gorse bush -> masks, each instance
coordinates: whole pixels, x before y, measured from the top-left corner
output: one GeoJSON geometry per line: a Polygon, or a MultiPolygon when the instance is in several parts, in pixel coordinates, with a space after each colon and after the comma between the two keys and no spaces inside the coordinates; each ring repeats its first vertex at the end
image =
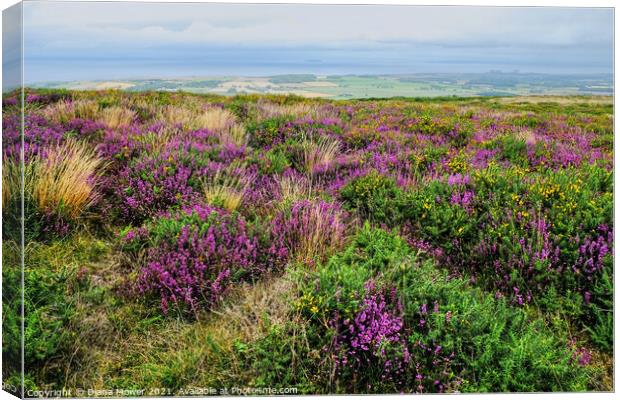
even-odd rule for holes
{"type": "Polygon", "coordinates": [[[395,211],[396,202],[395,201],[400,194],[400,190],[393,179],[384,176],[373,170],[364,176],[354,179],[341,189],[340,195],[346,206],[357,211],[361,217],[376,222],[389,224],[395,222],[398,218],[395,211]]]}
{"type": "Polygon", "coordinates": [[[247,131],[250,138],[249,143],[253,146],[271,146],[280,143],[284,140],[284,136],[281,132],[282,128],[290,121],[290,117],[272,117],[259,122],[252,123],[247,126],[247,131]]]}
{"type": "Polygon", "coordinates": [[[398,206],[404,222],[408,224],[419,238],[441,248],[449,253],[462,251],[466,249],[465,245],[476,233],[476,224],[477,214],[474,208],[476,194],[472,191],[467,182],[469,177],[458,174],[449,176],[447,182],[434,181],[415,190],[407,193],[400,197],[398,206]]]}
{"type": "Polygon", "coordinates": [[[575,364],[572,350],[564,340],[551,335],[543,320],[530,318],[525,310],[511,307],[503,300],[474,288],[464,279],[450,279],[447,274],[434,268],[430,262],[418,263],[403,240],[393,235],[365,226],[347,249],[319,268],[307,287],[314,290],[301,293],[298,306],[316,325],[334,331],[327,335],[334,343],[326,346],[336,353],[336,392],[399,392],[403,390],[418,392],[454,390],[469,391],[531,391],[586,390],[589,371],[575,364]],[[473,332],[462,336],[463,331],[473,332]]]}
{"type": "Polygon", "coordinates": [[[549,332],[544,321],[530,318],[524,310],[512,308],[504,301],[472,288],[462,279],[449,279],[446,275],[426,264],[418,268],[405,268],[401,293],[406,315],[413,320],[407,321],[414,328],[409,339],[412,343],[419,343],[412,352],[412,359],[418,354],[441,353],[450,359],[450,369],[439,371],[438,376],[455,376],[448,386],[454,385],[462,391],[486,392],[579,391],[588,389],[588,375],[594,373],[576,365],[572,360],[573,352],[562,338],[557,338],[549,332]],[[429,282],[420,285],[414,282],[429,282]],[[469,335],[461,335],[466,330],[469,335]]]}
{"type": "MultiPolygon", "coordinates": [[[[399,199],[401,214],[409,232],[439,250],[441,261],[458,270],[463,270],[474,275],[491,290],[498,290],[517,304],[535,302],[544,308],[553,309],[555,300],[548,298],[550,292],[571,298],[578,294],[589,303],[594,300],[590,289],[600,277],[611,272],[602,272],[611,261],[611,213],[607,172],[595,166],[587,166],[580,170],[572,170],[536,175],[532,181],[526,183],[522,179],[524,172],[520,167],[504,170],[491,166],[484,170],[477,171],[473,176],[450,175],[445,182],[435,181],[406,193],[399,199]],[[592,178],[586,185],[581,177],[585,173],[592,178]]],[[[591,320],[585,300],[573,305],[582,310],[572,316],[577,320],[591,320]]],[[[610,299],[611,290],[605,295],[600,294],[605,299],[610,299]]]]}

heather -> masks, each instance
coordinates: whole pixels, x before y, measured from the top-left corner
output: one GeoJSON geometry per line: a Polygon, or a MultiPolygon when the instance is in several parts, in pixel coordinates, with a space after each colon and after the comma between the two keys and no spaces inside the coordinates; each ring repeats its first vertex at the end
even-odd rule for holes
{"type": "MultiPolygon", "coordinates": [[[[333,101],[273,95],[240,95],[229,97],[169,92],[71,91],[27,90],[24,104],[23,167],[20,163],[21,121],[18,96],[10,93],[3,98],[3,240],[5,281],[17,281],[22,222],[27,243],[25,281],[27,385],[44,389],[100,387],[102,378],[115,387],[166,387],[175,395],[190,387],[293,387],[306,394],[506,392],[611,390],[613,343],[613,123],[611,105],[570,96],[563,102],[510,101],[506,98],[385,99],[333,101]]],[[[15,365],[20,357],[8,348],[18,341],[20,293],[6,289],[3,356],[15,365]]],[[[20,376],[14,369],[4,378],[13,381],[20,376]]]]}

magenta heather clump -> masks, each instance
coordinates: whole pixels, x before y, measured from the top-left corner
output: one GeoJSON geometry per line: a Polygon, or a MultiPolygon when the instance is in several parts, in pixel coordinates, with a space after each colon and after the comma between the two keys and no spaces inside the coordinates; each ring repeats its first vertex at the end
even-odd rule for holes
{"type": "Polygon", "coordinates": [[[379,380],[401,388],[405,380],[408,365],[411,361],[404,330],[401,305],[395,298],[394,290],[387,295],[376,289],[373,282],[369,281],[366,285],[368,291],[361,303],[359,311],[350,319],[343,319],[337,312],[332,318],[330,323],[337,333],[334,342],[337,370],[343,379],[351,379],[355,381],[363,380],[374,372],[379,380]]]}
{"type": "Polygon", "coordinates": [[[209,308],[220,300],[232,283],[257,278],[263,274],[281,268],[283,261],[281,255],[271,247],[269,238],[260,234],[261,228],[249,225],[238,213],[231,213],[206,205],[197,204],[176,213],[165,215],[146,225],[148,237],[142,229],[137,232],[130,231],[124,236],[125,244],[131,246],[132,240],[145,241],[146,259],[140,270],[136,286],[139,293],[151,293],[160,296],[162,310],[167,313],[171,306],[179,307],[186,306],[188,310],[195,313],[204,308],[209,308]]]}

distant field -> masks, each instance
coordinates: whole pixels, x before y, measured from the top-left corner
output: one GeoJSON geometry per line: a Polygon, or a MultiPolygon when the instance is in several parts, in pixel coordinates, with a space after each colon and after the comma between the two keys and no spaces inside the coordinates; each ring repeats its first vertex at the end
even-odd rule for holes
{"type": "Polygon", "coordinates": [[[319,76],[310,74],[294,75],[282,75],[270,77],[205,77],[199,78],[105,81],[92,81],[58,82],[38,85],[49,88],[63,88],[76,90],[93,89],[97,90],[113,88],[131,91],[184,91],[194,93],[209,93],[225,95],[246,94],[293,94],[311,98],[346,99],[369,98],[458,96],[468,97],[479,96],[567,95],[612,95],[613,89],[611,77],[604,75],[567,75],[559,76],[539,74],[524,74],[491,72],[483,74],[433,74],[391,75],[386,76],[368,75],[319,76]]]}

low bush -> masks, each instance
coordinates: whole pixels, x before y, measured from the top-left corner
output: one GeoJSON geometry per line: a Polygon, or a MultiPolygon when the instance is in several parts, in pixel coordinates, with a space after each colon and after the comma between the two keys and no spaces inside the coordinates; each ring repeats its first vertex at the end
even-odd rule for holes
{"type": "Polygon", "coordinates": [[[123,232],[124,249],[136,253],[141,249],[145,249],[145,258],[142,262],[135,285],[138,293],[147,293],[159,298],[162,310],[166,313],[172,307],[182,313],[197,313],[202,309],[211,307],[219,301],[233,282],[256,279],[263,274],[278,270],[286,259],[287,250],[272,244],[269,235],[264,235],[264,227],[251,226],[238,213],[229,213],[223,210],[204,205],[196,205],[158,218],[142,227],[123,232]]]}
{"type": "Polygon", "coordinates": [[[364,176],[353,179],[341,189],[340,196],[346,207],[357,212],[363,218],[378,223],[394,224],[399,218],[396,208],[396,199],[400,194],[400,190],[393,179],[384,176],[373,170],[372,170],[364,176]]]}
{"type": "Polygon", "coordinates": [[[118,176],[110,182],[109,190],[114,194],[121,216],[133,222],[140,222],[170,208],[176,208],[190,203],[203,195],[204,182],[207,178],[212,179],[218,171],[235,159],[244,157],[244,152],[238,149],[206,144],[190,139],[170,142],[164,151],[153,154],[145,154],[134,159],[119,171],[118,176]]]}
{"type": "Polygon", "coordinates": [[[298,307],[316,329],[321,326],[326,330],[323,348],[330,351],[337,373],[333,387],[335,392],[360,393],[471,391],[575,391],[591,389],[588,383],[590,374],[596,373],[596,369],[576,364],[573,348],[566,337],[551,332],[543,320],[530,316],[526,309],[513,307],[507,302],[473,288],[465,278],[451,278],[428,262],[419,263],[401,238],[366,225],[343,253],[335,255],[325,264],[319,266],[316,273],[310,274],[298,301],[298,307]]]}

